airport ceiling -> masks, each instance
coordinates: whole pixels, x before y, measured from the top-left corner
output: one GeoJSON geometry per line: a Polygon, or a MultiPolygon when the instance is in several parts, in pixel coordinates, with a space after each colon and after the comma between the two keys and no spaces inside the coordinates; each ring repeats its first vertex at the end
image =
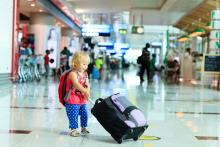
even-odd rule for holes
{"type": "Polygon", "coordinates": [[[206,29],[206,32],[209,32],[211,29],[207,27],[209,22],[211,22],[211,11],[217,9],[217,2],[220,3],[220,0],[216,1],[217,0],[206,0],[203,2],[191,11],[189,12],[177,22],[174,26],[183,30],[187,32],[191,32],[197,28],[201,28],[206,29]]]}
{"type": "MultiPolygon", "coordinates": [[[[74,7],[76,12],[80,15],[84,14],[96,16],[100,16],[100,14],[108,15],[117,14],[124,15],[124,12],[128,12],[130,20],[129,24],[132,24],[134,20],[132,18],[136,17],[136,21],[140,24],[140,17],[141,19],[141,25],[173,25],[179,28],[184,29],[187,31],[191,31],[195,27],[198,25],[205,24],[210,21],[210,11],[216,8],[216,0],[59,0],[64,1],[73,7],[74,7]],[[200,24],[196,23],[199,19],[200,17],[200,24]]],[[[47,11],[37,2],[35,7],[30,7],[30,2],[27,0],[20,0],[20,11],[27,16],[29,16],[30,12],[34,12],[47,11]]]]}
{"type": "Polygon", "coordinates": [[[30,17],[30,13],[35,12],[47,12],[42,5],[38,4],[40,3],[34,0],[33,1],[29,0],[19,0],[19,9],[20,13],[23,13],[21,14],[27,16],[25,17],[30,17]]]}
{"type": "Polygon", "coordinates": [[[128,11],[132,9],[161,9],[166,2],[168,0],[67,0],[65,1],[72,2],[76,7],[76,8],[81,10],[81,12],[86,13],[107,13],[111,12],[116,13],[114,12],[128,11]]]}

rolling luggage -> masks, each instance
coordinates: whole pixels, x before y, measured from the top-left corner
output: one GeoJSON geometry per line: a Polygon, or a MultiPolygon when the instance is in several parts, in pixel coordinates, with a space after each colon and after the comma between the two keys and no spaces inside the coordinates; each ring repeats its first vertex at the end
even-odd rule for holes
{"type": "Polygon", "coordinates": [[[120,144],[123,140],[128,139],[138,140],[139,137],[144,133],[145,129],[147,129],[148,125],[146,120],[143,114],[138,108],[134,106],[128,101],[126,97],[122,96],[118,93],[110,96],[104,99],[97,99],[92,109],[91,108],[91,112],[105,129],[105,130],[109,132],[114,139],[120,144]]]}

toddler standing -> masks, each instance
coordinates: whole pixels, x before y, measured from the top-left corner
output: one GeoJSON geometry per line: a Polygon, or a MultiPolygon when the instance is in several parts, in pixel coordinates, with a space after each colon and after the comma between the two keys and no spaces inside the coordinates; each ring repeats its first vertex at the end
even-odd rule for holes
{"type": "Polygon", "coordinates": [[[73,67],[72,70],[69,74],[67,80],[66,86],[66,91],[69,91],[72,87],[72,92],[67,100],[65,100],[65,104],[66,112],[68,117],[69,123],[70,132],[70,136],[76,137],[80,136],[80,132],[76,129],[78,129],[78,115],[80,115],[81,129],[81,134],[84,135],[89,133],[89,132],[86,128],[88,124],[88,116],[87,105],[87,101],[90,95],[90,88],[88,80],[88,76],[86,71],[89,63],[90,59],[88,54],[84,52],[76,52],[73,57],[72,62],[73,67]]]}

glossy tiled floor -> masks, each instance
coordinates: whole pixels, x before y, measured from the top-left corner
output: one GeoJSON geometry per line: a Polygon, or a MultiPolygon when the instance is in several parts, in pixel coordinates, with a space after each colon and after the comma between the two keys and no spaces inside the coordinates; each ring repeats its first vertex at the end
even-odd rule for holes
{"type": "Polygon", "coordinates": [[[127,96],[130,101],[142,109],[149,122],[149,127],[144,134],[146,136],[153,136],[161,138],[160,140],[152,140],[126,141],[122,144],[118,145],[102,127],[90,113],[89,126],[91,134],[87,136],[74,138],[67,135],[68,129],[67,118],[63,107],[58,103],[57,92],[57,87],[58,83],[52,79],[45,81],[43,80],[39,83],[9,84],[0,86],[0,146],[3,147],[79,147],[112,147],[116,146],[125,147],[220,147],[219,139],[220,133],[220,92],[208,89],[204,89],[187,85],[166,85],[161,82],[159,78],[155,77],[153,83],[148,84],[145,82],[139,86],[139,80],[134,69],[130,71],[109,72],[102,82],[95,81],[91,81],[92,92],[91,97],[94,100],[100,97],[104,97],[116,92],[120,92],[127,96]]]}

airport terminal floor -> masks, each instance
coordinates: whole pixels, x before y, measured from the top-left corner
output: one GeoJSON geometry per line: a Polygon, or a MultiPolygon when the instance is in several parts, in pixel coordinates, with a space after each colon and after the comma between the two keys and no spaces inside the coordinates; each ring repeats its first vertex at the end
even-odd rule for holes
{"type": "MultiPolygon", "coordinates": [[[[220,131],[220,110],[219,100],[220,92],[218,91],[191,85],[181,84],[166,84],[157,76],[154,77],[154,81],[148,84],[146,80],[141,86],[139,82],[139,77],[136,76],[136,70],[131,69],[124,71],[121,70],[113,72],[108,71],[102,81],[90,80],[92,89],[91,98],[94,102],[98,98],[105,97],[117,92],[124,94],[131,102],[139,107],[144,113],[148,121],[149,127],[138,141],[127,140],[120,144],[114,141],[108,132],[107,133],[90,112],[89,117],[89,129],[91,132],[88,136],[72,137],[68,135],[68,122],[64,107],[59,104],[57,91],[58,81],[52,78],[38,82],[31,82],[0,85],[1,96],[0,101],[0,146],[3,147],[89,147],[112,147],[116,146],[125,147],[220,147],[219,139],[220,131]]],[[[93,105],[89,103],[89,109],[93,105]]]]}

